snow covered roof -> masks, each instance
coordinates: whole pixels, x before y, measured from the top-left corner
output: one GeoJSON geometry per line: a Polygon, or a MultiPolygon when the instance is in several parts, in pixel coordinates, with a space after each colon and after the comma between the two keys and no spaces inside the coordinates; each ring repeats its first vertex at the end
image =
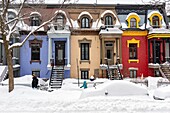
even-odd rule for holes
{"type": "Polygon", "coordinates": [[[123,31],[116,27],[112,28],[107,28],[103,30],[104,29],[101,30],[99,34],[122,34],[123,32],[123,31]]]}
{"type": "Polygon", "coordinates": [[[139,18],[140,18],[138,14],[136,13],[129,13],[126,18],[126,21],[131,15],[135,15],[139,18]]]}
{"type": "Polygon", "coordinates": [[[166,33],[164,34],[170,34],[170,29],[162,28],[153,28],[155,29],[151,29],[149,32],[149,34],[152,34],[157,33],[158,35],[158,33],[162,34],[166,33]]]}
{"type": "Polygon", "coordinates": [[[90,16],[91,19],[93,19],[93,18],[89,12],[85,11],[83,11],[83,13],[82,11],[78,17],[79,20],[82,15],[86,15],[90,16]]]}
{"type": "MultiPolygon", "coordinates": [[[[67,0],[69,1],[65,2],[65,4],[71,4],[69,3],[74,4],[133,4],[135,5],[140,4],[144,4],[142,5],[147,4],[151,4],[151,1],[150,3],[151,0],[129,0],[131,1],[125,0],[67,0]]],[[[54,0],[56,1],[52,0],[45,0],[45,3],[48,4],[62,4],[63,0],[54,0]]]]}
{"type": "Polygon", "coordinates": [[[35,14],[40,16],[42,15],[38,12],[31,12],[30,15],[35,15],[35,14]]]}
{"type": "Polygon", "coordinates": [[[150,18],[151,15],[156,14],[160,14],[162,17],[162,14],[158,11],[153,11],[149,13],[147,17],[150,18]]]}

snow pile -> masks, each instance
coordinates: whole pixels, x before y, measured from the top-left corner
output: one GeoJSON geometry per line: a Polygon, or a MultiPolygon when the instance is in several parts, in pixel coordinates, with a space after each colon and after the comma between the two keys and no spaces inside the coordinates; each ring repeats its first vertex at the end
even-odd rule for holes
{"type": "MultiPolygon", "coordinates": [[[[26,75],[21,77],[15,78],[14,79],[14,84],[17,85],[30,86],[32,85],[32,75],[26,75]]],[[[40,78],[38,78],[39,82],[38,80],[38,85],[46,85],[46,82],[40,78]]],[[[2,82],[2,84],[6,84],[7,85],[9,81],[9,79],[6,80],[2,82]]]]}
{"type": "Polygon", "coordinates": [[[163,99],[170,98],[170,86],[165,86],[167,87],[160,87],[154,91],[154,95],[153,93],[154,98],[159,99],[163,99]]]}
{"type": "MultiPolygon", "coordinates": [[[[32,89],[31,86],[26,86],[26,84],[30,84],[32,80],[32,75],[27,75],[22,77],[14,79],[16,84],[22,83],[22,85],[15,85],[15,89],[10,93],[8,93],[8,85],[0,86],[0,90],[1,94],[0,99],[1,102],[0,107],[0,113],[35,113],[33,112],[40,113],[80,113],[78,112],[85,113],[141,113],[169,113],[170,109],[170,98],[162,101],[156,100],[146,95],[146,89],[139,84],[135,84],[128,81],[123,80],[111,81],[107,79],[97,79],[93,81],[88,80],[79,80],[81,86],[84,81],[86,81],[88,88],[84,89],[79,88],[77,83],[77,79],[66,79],[63,81],[63,85],[61,89],[55,90],[51,92],[46,91],[42,90],[32,89]],[[100,96],[93,96],[89,95],[89,98],[80,98],[82,93],[89,91],[90,94],[94,93],[98,94],[94,91],[103,91],[100,96]],[[101,83],[96,85],[96,89],[91,85],[95,83],[101,83]],[[107,93],[108,92],[107,96],[103,96],[103,94],[107,93]],[[113,95],[116,91],[118,96],[113,95]],[[126,94],[128,96],[121,96],[126,94]]],[[[163,91],[169,91],[166,88],[170,88],[170,87],[159,87],[161,88],[165,88],[163,91]]],[[[160,93],[161,91],[156,92],[160,93]]],[[[170,92],[165,92],[168,93],[170,92]]]]}
{"type": "Polygon", "coordinates": [[[134,95],[147,95],[147,91],[146,87],[143,87],[133,83],[126,81],[119,80],[115,80],[113,81],[109,81],[104,83],[92,88],[85,89],[82,93],[81,98],[89,97],[94,96],[106,96],[104,95],[113,96],[119,96],[134,95]]]}

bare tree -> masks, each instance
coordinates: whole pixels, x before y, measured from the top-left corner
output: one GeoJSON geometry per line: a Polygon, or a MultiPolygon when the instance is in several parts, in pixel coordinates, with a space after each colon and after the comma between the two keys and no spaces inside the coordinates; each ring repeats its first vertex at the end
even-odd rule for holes
{"type": "MultiPolygon", "coordinates": [[[[45,25],[49,23],[55,18],[56,15],[57,15],[57,13],[55,13],[55,15],[51,17],[50,19],[44,22],[42,24],[35,29],[31,31],[27,34],[26,38],[21,43],[14,43],[12,45],[10,45],[10,40],[15,32],[18,30],[16,29],[17,28],[17,25],[20,21],[23,21],[24,19],[27,19],[31,17],[26,17],[25,15],[27,14],[22,14],[21,12],[22,12],[23,9],[24,8],[24,5],[28,5],[28,3],[32,2],[33,3],[36,1],[37,4],[37,0],[30,0],[28,1],[28,0],[19,0],[20,2],[17,2],[17,3],[15,2],[16,0],[2,0],[0,1],[0,4],[2,8],[0,9],[0,34],[1,34],[2,39],[0,39],[0,43],[3,43],[4,46],[4,49],[5,49],[5,54],[7,59],[7,66],[8,66],[8,76],[9,76],[9,92],[13,91],[14,88],[14,76],[13,76],[13,62],[12,62],[12,55],[11,54],[12,49],[17,47],[21,47],[28,39],[30,37],[30,35],[32,35],[35,32],[41,28],[45,25]],[[16,17],[11,20],[8,20],[7,14],[8,15],[8,11],[13,3],[14,4],[14,2],[16,3],[17,6],[18,6],[18,11],[17,11],[17,14],[16,17]]],[[[60,4],[61,4],[60,9],[62,6],[67,1],[68,2],[69,0],[64,0],[61,2],[61,0],[60,0],[60,4]]],[[[42,0],[39,0],[40,2],[42,2],[42,0]]],[[[32,7],[34,7],[33,5],[32,7]]],[[[15,8],[14,6],[13,8],[15,8]]]]}

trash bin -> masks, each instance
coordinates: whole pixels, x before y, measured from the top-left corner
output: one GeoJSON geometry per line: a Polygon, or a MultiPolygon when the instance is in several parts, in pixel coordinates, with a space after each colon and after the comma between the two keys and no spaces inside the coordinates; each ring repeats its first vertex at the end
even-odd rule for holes
{"type": "Polygon", "coordinates": [[[50,59],[51,66],[54,66],[54,59],[50,59]]]}

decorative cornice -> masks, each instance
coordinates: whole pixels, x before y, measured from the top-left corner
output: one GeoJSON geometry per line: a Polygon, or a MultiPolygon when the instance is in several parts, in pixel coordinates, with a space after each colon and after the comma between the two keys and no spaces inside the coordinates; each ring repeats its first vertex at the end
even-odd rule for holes
{"type": "Polygon", "coordinates": [[[147,31],[123,31],[122,37],[123,36],[147,36],[148,32],[147,34],[147,31]]]}
{"type": "Polygon", "coordinates": [[[129,44],[137,44],[137,47],[141,46],[139,45],[140,41],[141,40],[137,40],[134,38],[130,40],[127,40],[127,47],[129,47],[129,44]]]}
{"type": "Polygon", "coordinates": [[[148,37],[148,39],[155,38],[170,38],[170,34],[149,34],[148,37]]]}

